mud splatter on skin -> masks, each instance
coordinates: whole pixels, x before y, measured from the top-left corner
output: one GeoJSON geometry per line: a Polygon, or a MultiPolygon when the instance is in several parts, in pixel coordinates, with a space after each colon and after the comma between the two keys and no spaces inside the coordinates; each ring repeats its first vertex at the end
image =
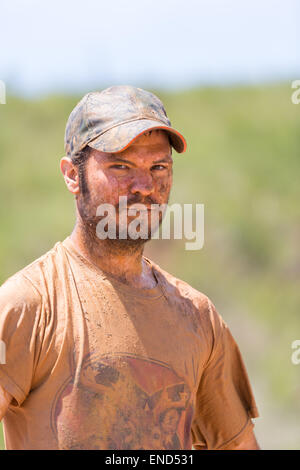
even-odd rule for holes
{"type": "MultiPolygon", "coordinates": [[[[166,133],[162,130],[150,132],[148,136],[142,135],[129,147],[125,151],[114,154],[109,154],[92,149],[85,167],[85,194],[77,195],[77,222],[71,237],[83,254],[104,271],[108,272],[117,279],[123,282],[128,282],[146,288],[154,287],[156,281],[149,266],[142,259],[143,252],[145,243],[151,239],[151,214],[148,212],[148,237],[144,238],[131,239],[128,235],[126,239],[117,238],[120,231],[118,224],[118,205],[120,196],[127,196],[129,206],[137,202],[148,205],[155,204],[167,204],[172,184],[172,164],[171,147],[166,133]],[[101,217],[95,215],[99,204],[112,204],[116,210],[116,239],[99,240],[96,229],[101,217]]],[[[158,224],[162,222],[163,215],[160,210],[158,224]]]]}

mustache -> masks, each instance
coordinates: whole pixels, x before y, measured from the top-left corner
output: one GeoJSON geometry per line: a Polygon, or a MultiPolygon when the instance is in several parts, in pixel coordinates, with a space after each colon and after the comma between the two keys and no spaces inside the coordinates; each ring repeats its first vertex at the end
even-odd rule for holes
{"type": "MultiPolygon", "coordinates": [[[[127,200],[127,205],[128,207],[134,204],[143,204],[147,206],[151,205],[152,204],[160,204],[150,196],[145,197],[145,198],[139,195],[133,195],[135,196],[128,197],[127,200]]],[[[115,208],[119,210],[120,206],[120,203],[118,203],[115,208]]]]}

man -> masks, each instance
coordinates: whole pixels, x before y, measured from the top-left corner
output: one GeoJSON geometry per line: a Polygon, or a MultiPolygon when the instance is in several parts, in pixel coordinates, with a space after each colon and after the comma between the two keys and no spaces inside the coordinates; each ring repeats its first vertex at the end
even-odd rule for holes
{"type": "Polygon", "coordinates": [[[129,86],[120,86],[86,95],[72,111],[66,127],[65,144],[66,155],[61,161],[61,169],[68,189],[76,198],[76,225],[70,237],[6,281],[0,290],[0,339],[6,344],[6,363],[0,366],[0,416],[4,423],[6,445],[7,449],[191,449],[193,444],[195,449],[258,449],[251,418],[257,417],[258,413],[241,354],[228,328],[210,300],[183,281],[176,278],[142,255],[147,237],[129,237],[129,223],[136,219],[128,210],[138,203],[150,235],[154,208],[167,203],[172,183],[172,147],[180,153],[186,150],[185,138],[172,127],[160,100],[149,92],[129,86]],[[98,228],[104,216],[100,209],[109,203],[115,210],[116,236],[107,236],[98,228]],[[121,197],[127,197],[126,216],[120,204],[121,197]]]}

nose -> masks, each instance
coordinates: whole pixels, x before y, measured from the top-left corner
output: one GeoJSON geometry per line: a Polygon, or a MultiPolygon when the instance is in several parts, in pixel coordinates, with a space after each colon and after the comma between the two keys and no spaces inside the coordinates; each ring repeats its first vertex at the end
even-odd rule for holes
{"type": "Polygon", "coordinates": [[[131,185],[130,189],[132,194],[136,194],[138,193],[142,195],[144,197],[148,196],[154,192],[154,187],[152,174],[140,173],[135,176],[134,180],[131,185]]]}

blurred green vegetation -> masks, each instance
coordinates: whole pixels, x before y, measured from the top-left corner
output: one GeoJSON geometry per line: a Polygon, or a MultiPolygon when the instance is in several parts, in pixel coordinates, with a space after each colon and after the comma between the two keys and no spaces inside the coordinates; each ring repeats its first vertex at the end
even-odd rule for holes
{"type": "MultiPolygon", "coordinates": [[[[299,244],[300,234],[299,176],[300,172],[300,107],[291,103],[291,85],[287,84],[236,88],[205,88],[170,94],[157,92],[164,102],[173,125],[185,135],[188,143],[187,154],[180,155],[174,154],[174,182],[170,203],[203,203],[205,207],[205,245],[200,251],[185,251],[184,241],[155,240],[147,245],[145,253],[162,267],[209,296],[231,329],[242,351],[261,416],[256,422],[255,431],[262,448],[300,449],[300,433],[297,417],[300,412],[300,367],[291,363],[291,341],[300,338],[300,299],[299,292],[300,258],[299,244]]],[[[69,114],[80,97],[51,96],[34,102],[8,96],[6,105],[0,106],[0,171],[1,175],[0,282],[41,255],[71,232],[74,222],[74,204],[72,196],[67,192],[58,166],[60,157],[64,154],[63,144],[64,128],[69,114]]]]}
{"type": "Polygon", "coordinates": [[[2,427],[1,422],[0,424],[0,450],[4,450],[5,445],[4,443],[4,439],[2,427]]]}

